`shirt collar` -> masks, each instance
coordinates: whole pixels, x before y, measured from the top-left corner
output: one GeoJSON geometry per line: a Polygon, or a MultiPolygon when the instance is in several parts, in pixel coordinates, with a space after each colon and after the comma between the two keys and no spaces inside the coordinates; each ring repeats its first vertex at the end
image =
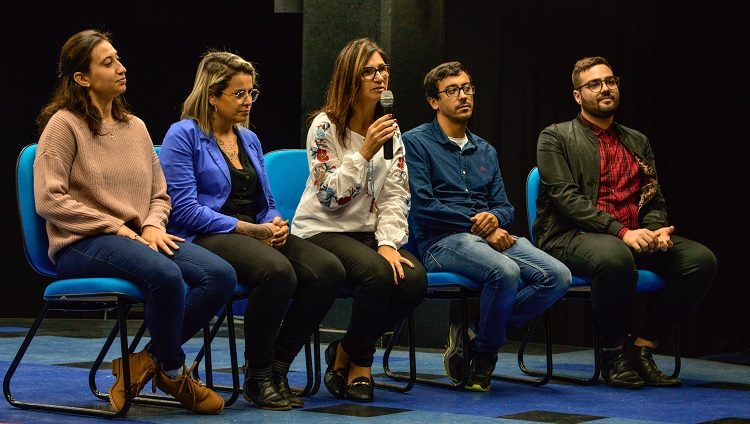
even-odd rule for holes
{"type": "Polygon", "coordinates": [[[591,129],[597,136],[598,137],[605,133],[608,133],[614,136],[616,134],[614,130],[614,124],[609,126],[607,129],[603,129],[595,124],[586,119],[582,114],[579,114],[581,118],[591,129]]]}
{"type": "MultiPolygon", "coordinates": [[[[457,147],[448,137],[444,132],[440,126],[436,117],[432,123],[433,131],[435,131],[438,136],[436,138],[439,143],[445,144],[449,144],[453,146],[457,147]]],[[[476,142],[475,137],[467,128],[465,134],[468,140],[466,145],[464,147],[463,151],[476,148],[476,142]]]]}

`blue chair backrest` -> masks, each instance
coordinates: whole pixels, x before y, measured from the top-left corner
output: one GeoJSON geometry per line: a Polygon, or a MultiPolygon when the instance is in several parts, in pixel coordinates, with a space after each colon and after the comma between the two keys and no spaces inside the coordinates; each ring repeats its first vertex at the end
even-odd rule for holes
{"type": "Polygon", "coordinates": [[[310,174],[306,149],[282,149],[269,152],[264,157],[266,171],[269,181],[271,191],[275,201],[276,207],[283,219],[288,219],[290,227],[310,174]]]}
{"type": "Polygon", "coordinates": [[[46,221],[36,213],[34,193],[34,171],[33,167],[37,148],[37,143],[26,145],[19,155],[16,167],[16,190],[24,251],[28,262],[35,271],[45,276],[52,277],[56,276],[55,268],[47,254],[49,244],[46,229],[46,221]]]}
{"type": "MultiPolygon", "coordinates": [[[[536,215],[536,201],[538,197],[540,182],[540,175],[537,167],[534,167],[530,172],[527,179],[526,192],[526,203],[530,240],[534,245],[533,230],[533,225],[536,215]]],[[[662,278],[650,271],[644,270],[638,270],[639,276],[638,283],[636,289],[637,292],[653,292],[662,289],[665,283],[662,278]]],[[[580,277],[573,275],[573,286],[583,286],[592,284],[592,278],[580,277]]]]}
{"type": "Polygon", "coordinates": [[[539,172],[537,167],[534,167],[530,172],[527,178],[526,189],[526,200],[527,218],[529,229],[529,239],[534,245],[535,243],[533,232],[533,225],[536,215],[536,201],[538,197],[540,180],[539,172]]]}

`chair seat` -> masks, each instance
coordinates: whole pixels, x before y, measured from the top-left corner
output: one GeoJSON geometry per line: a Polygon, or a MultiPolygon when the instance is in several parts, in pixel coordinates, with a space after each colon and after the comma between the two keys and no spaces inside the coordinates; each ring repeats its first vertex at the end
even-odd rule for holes
{"type": "MultiPolygon", "coordinates": [[[[659,291],[665,286],[664,280],[653,272],[645,270],[638,270],[638,279],[636,288],[636,292],[641,293],[647,293],[659,291]]],[[[590,278],[577,276],[573,275],[572,278],[572,288],[590,286],[593,280],[590,278]]]]}
{"type": "Polygon", "coordinates": [[[427,272],[428,284],[428,291],[432,291],[446,289],[457,288],[460,286],[472,290],[481,290],[483,285],[462,275],[451,272],[427,272]]]}
{"type": "Polygon", "coordinates": [[[43,298],[47,301],[58,301],[70,299],[83,300],[99,300],[110,299],[118,297],[126,297],[139,302],[145,301],[147,294],[146,290],[130,281],[117,278],[72,278],[53,282],[46,287],[43,298]]]}

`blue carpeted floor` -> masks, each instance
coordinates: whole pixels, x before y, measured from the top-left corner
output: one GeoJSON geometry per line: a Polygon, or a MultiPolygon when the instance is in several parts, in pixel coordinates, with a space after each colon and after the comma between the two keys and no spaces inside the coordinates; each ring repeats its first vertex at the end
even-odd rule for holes
{"type": "MultiPolygon", "coordinates": [[[[374,403],[361,404],[335,399],[322,386],[315,396],[306,398],[304,408],[281,412],[260,411],[241,398],[217,416],[198,416],[181,409],[134,405],[127,415],[127,422],[160,423],[223,422],[348,423],[366,420],[381,423],[401,422],[446,423],[516,422],[573,423],[591,422],[602,423],[750,423],[750,367],[708,360],[683,358],[681,376],[684,385],[679,388],[647,388],[635,391],[613,389],[603,385],[581,386],[553,382],[537,387],[494,381],[490,393],[474,393],[417,385],[407,393],[376,389],[374,403]]],[[[51,320],[40,332],[11,382],[12,395],[16,400],[55,402],[108,409],[110,404],[93,396],[88,387],[88,370],[103,342],[103,335],[113,322],[51,320]]],[[[104,422],[109,420],[22,410],[0,400],[0,423],[104,422]]],[[[4,376],[30,324],[27,320],[0,320],[0,375],[4,376]]],[[[592,353],[589,349],[567,349],[555,353],[555,370],[585,374],[591,371],[592,353]]],[[[220,332],[213,344],[215,383],[225,385],[230,383],[228,347],[226,336],[220,332]]],[[[445,379],[442,362],[442,353],[434,350],[418,350],[417,371],[437,379],[445,379]]],[[[515,352],[510,346],[502,351],[496,373],[523,376],[518,368],[515,352]]],[[[307,378],[303,353],[293,364],[290,382],[297,387],[304,387],[307,378]]],[[[96,379],[97,388],[105,392],[115,378],[109,373],[109,362],[116,356],[110,353],[96,379]]],[[[405,371],[408,363],[406,352],[395,352],[390,367],[395,371],[405,371]]],[[[189,359],[200,350],[202,339],[196,338],[184,346],[189,359]]],[[[537,355],[527,355],[526,364],[533,368],[541,368],[544,357],[537,355]]],[[[658,356],[657,361],[665,372],[672,372],[672,357],[658,356]]],[[[374,376],[380,381],[391,381],[382,374],[374,376]]],[[[243,344],[240,337],[238,349],[241,355],[243,344]]],[[[374,367],[373,372],[381,372],[382,368],[374,367]]]]}

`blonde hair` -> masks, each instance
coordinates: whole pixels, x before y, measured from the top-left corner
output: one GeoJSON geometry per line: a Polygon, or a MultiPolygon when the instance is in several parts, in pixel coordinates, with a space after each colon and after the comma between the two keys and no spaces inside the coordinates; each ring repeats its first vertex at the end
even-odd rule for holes
{"type": "MultiPolygon", "coordinates": [[[[230,80],[237,74],[247,74],[252,76],[254,88],[258,86],[257,73],[252,63],[233,53],[220,51],[210,51],[204,55],[197,69],[193,88],[184,103],[182,108],[181,119],[194,119],[202,130],[207,134],[211,133],[213,117],[215,110],[209,102],[209,95],[221,92],[228,86],[230,80]]],[[[246,128],[249,123],[249,117],[243,124],[246,128]]]]}

